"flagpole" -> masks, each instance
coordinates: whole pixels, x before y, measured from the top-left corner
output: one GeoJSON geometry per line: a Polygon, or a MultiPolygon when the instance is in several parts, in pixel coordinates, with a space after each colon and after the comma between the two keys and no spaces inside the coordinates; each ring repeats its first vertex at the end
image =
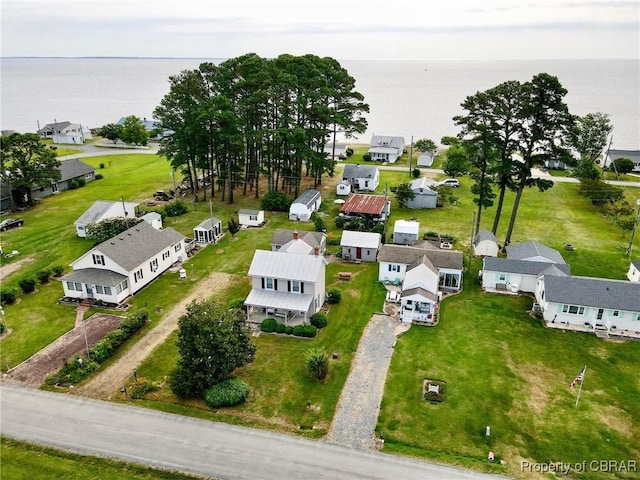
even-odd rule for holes
{"type": "Polygon", "coordinates": [[[587,366],[585,365],[584,369],[583,370],[582,379],[580,382],[580,386],[576,401],[575,407],[579,406],[578,405],[579,400],[585,375],[587,366]]]}

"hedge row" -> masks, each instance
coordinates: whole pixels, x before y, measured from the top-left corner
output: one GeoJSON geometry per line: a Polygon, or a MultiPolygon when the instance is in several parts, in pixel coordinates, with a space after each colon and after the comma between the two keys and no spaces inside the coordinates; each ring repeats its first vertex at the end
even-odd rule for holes
{"type": "Polygon", "coordinates": [[[265,318],[261,325],[261,331],[268,333],[283,333],[289,335],[311,338],[316,336],[318,329],[315,325],[298,325],[294,327],[289,326],[279,323],[273,318],[265,318]]]}
{"type": "MultiPolygon", "coordinates": [[[[64,271],[64,267],[60,266],[55,266],[50,269],[41,270],[35,274],[40,284],[48,284],[52,275],[55,277],[60,277],[64,271]]],[[[15,289],[9,289],[5,288],[5,289],[0,290],[0,304],[5,305],[9,305],[14,303],[19,292],[15,289]]],[[[28,294],[34,292],[36,287],[36,281],[32,278],[26,278],[19,281],[19,285],[23,294],[28,294]]]]}

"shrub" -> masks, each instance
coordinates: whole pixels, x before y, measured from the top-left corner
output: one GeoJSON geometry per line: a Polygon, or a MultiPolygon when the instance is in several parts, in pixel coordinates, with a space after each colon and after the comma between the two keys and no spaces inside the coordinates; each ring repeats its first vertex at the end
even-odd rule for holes
{"type": "Polygon", "coordinates": [[[45,284],[49,283],[52,272],[53,271],[46,269],[48,270],[42,270],[38,272],[37,272],[36,276],[40,284],[45,284]]]}
{"type": "Polygon", "coordinates": [[[31,293],[35,291],[36,281],[33,279],[23,279],[19,281],[19,285],[23,293],[28,294],[26,293],[31,293]]]}
{"type": "Polygon", "coordinates": [[[294,336],[303,336],[303,325],[297,325],[293,327],[293,332],[292,332],[294,336]]]}
{"type": "Polygon", "coordinates": [[[369,153],[365,153],[363,156],[363,160],[367,161],[371,161],[371,155],[369,153]]]}
{"type": "Polygon", "coordinates": [[[329,246],[337,246],[341,244],[341,239],[337,238],[327,238],[326,243],[329,246]]]}
{"type": "Polygon", "coordinates": [[[284,333],[285,329],[285,325],[280,323],[279,322],[276,326],[276,330],[275,328],[276,333],[284,333]]]}
{"type": "Polygon", "coordinates": [[[345,217],[341,216],[336,216],[334,220],[334,223],[337,228],[342,229],[343,229],[345,224],[347,220],[345,217]]]}
{"type": "Polygon", "coordinates": [[[131,312],[124,321],[121,322],[118,328],[127,332],[130,336],[137,331],[145,324],[148,319],[148,312],[145,310],[136,310],[138,311],[131,312]]]}
{"type": "Polygon", "coordinates": [[[98,173],[95,175],[95,179],[98,180],[103,179],[104,177],[102,173],[98,173]]]}
{"type": "Polygon", "coordinates": [[[301,336],[309,338],[314,338],[317,334],[318,328],[313,325],[303,325],[302,331],[302,335],[301,336]]]}
{"type": "Polygon", "coordinates": [[[81,177],[76,180],[78,185],[78,188],[84,187],[86,184],[86,180],[82,177],[81,177]]]}
{"type": "Polygon", "coordinates": [[[104,169],[105,168],[105,164],[104,163],[100,163],[99,166],[100,169],[104,169]]]}
{"type": "Polygon", "coordinates": [[[130,398],[135,399],[139,399],[144,397],[148,393],[159,390],[161,388],[154,383],[149,381],[145,378],[139,377],[136,382],[134,386],[129,389],[129,394],[130,398]]]}
{"type": "Polygon", "coordinates": [[[326,223],[322,216],[318,215],[316,212],[312,212],[311,219],[314,223],[315,227],[315,231],[319,232],[323,232],[326,231],[326,223]]]}
{"type": "Polygon", "coordinates": [[[311,325],[315,326],[316,328],[321,329],[327,326],[328,322],[327,316],[325,314],[321,313],[317,313],[311,316],[311,325]]]}
{"type": "Polygon", "coordinates": [[[349,157],[353,155],[354,151],[352,148],[348,147],[346,149],[346,156],[349,157]]]}
{"type": "Polygon", "coordinates": [[[261,331],[262,331],[266,333],[271,333],[276,331],[277,325],[278,322],[273,318],[265,318],[262,322],[261,327],[261,331]]]}
{"type": "Polygon", "coordinates": [[[68,183],[68,189],[70,190],[74,190],[78,188],[79,186],[78,182],[75,180],[70,180],[68,183]]]}
{"type": "Polygon", "coordinates": [[[173,202],[166,205],[163,209],[165,216],[170,217],[174,217],[182,215],[187,213],[189,211],[187,204],[179,200],[173,202]]]}
{"type": "Polygon", "coordinates": [[[70,363],[65,359],[64,359],[62,368],[55,373],[46,377],[45,382],[48,385],[63,385],[61,386],[75,385],[95,371],[100,367],[95,361],[88,360],[78,355],[75,355],[70,363]]]}
{"type": "Polygon", "coordinates": [[[420,169],[418,168],[413,168],[411,174],[413,178],[418,178],[420,175],[420,169]]]}
{"type": "Polygon", "coordinates": [[[249,387],[245,382],[238,378],[228,378],[204,391],[203,398],[206,404],[211,408],[228,407],[237,405],[246,401],[249,393],[249,387]]]}
{"type": "Polygon", "coordinates": [[[6,327],[4,323],[0,323],[0,335],[4,333],[6,329],[6,327]]]}
{"type": "Polygon", "coordinates": [[[57,266],[52,267],[53,276],[56,277],[61,277],[64,272],[64,267],[60,265],[55,265],[57,266]]]}
{"type": "Polygon", "coordinates": [[[293,327],[289,326],[286,326],[285,329],[284,333],[288,335],[292,335],[293,333],[293,327]]]}
{"type": "Polygon", "coordinates": [[[0,303],[4,305],[7,305],[12,304],[16,301],[17,293],[15,289],[7,289],[5,290],[1,290],[0,293],[0,303]]]}
{"type": "Polygon", "coordinates": [[[321,380],[327,377],[329,366],[329,359],[324,348],[315,348],[307,351],[305,365],[308,371],[317,379],[321,380]]]}
{"type": "Polygon", "coordinates": [[[281,211],[285,212],[289,210],[292,200],[285,195],[284,193],[275,191],[270,191],[265,194],[261,202],[261,207],[263,210],[274,211],[281,211]]]}
{"type": "Polygon", "coordinates": [[[342,298],[342,291],[336,288],[332,288],[327,291],[326,299],[328,303],[333,304],[339,304],[342,298]]]}
{"type": "Polygon", "coordinates": [[[228,303],[229,310],[230,309],[237,309],[244,310],[244,299],[240,298],[232,300],[228,303]]]}
{"type": "Polygon", "coordinates": [[[109,333],[90,350],[90,357],[94,362],[101,363],[110,358],[121,345],[146,323],[149,313],[145,310],[138,310],[128,315],[126,319],[122,321],[118,328],[109,333]]]}

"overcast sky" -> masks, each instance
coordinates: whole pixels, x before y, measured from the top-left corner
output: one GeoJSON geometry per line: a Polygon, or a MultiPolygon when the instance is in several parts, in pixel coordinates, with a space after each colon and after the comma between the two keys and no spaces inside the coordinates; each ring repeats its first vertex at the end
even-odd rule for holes
{"type": "Polygon", "coordinates": [[[283,53],[298,55],[309,53],[341,59],[392,59],[413,60],[604,58],[640,58],[640,2],[636,0],[415,0],[360,1],[348,0],[191,0],[65,1],[1,0],[1,56],[122,56],[228,58],[252,52],[264,57],[274,57],[283,53]]]}

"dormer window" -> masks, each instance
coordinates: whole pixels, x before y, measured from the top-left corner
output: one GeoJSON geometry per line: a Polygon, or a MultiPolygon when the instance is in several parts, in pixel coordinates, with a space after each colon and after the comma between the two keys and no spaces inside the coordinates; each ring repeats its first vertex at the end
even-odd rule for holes
{"type": "Polygon", "coordinates": [[[93,261],[94,265],[105,265],[105,263],[104,256],[100,254],[92,254],[93,261]]]}

